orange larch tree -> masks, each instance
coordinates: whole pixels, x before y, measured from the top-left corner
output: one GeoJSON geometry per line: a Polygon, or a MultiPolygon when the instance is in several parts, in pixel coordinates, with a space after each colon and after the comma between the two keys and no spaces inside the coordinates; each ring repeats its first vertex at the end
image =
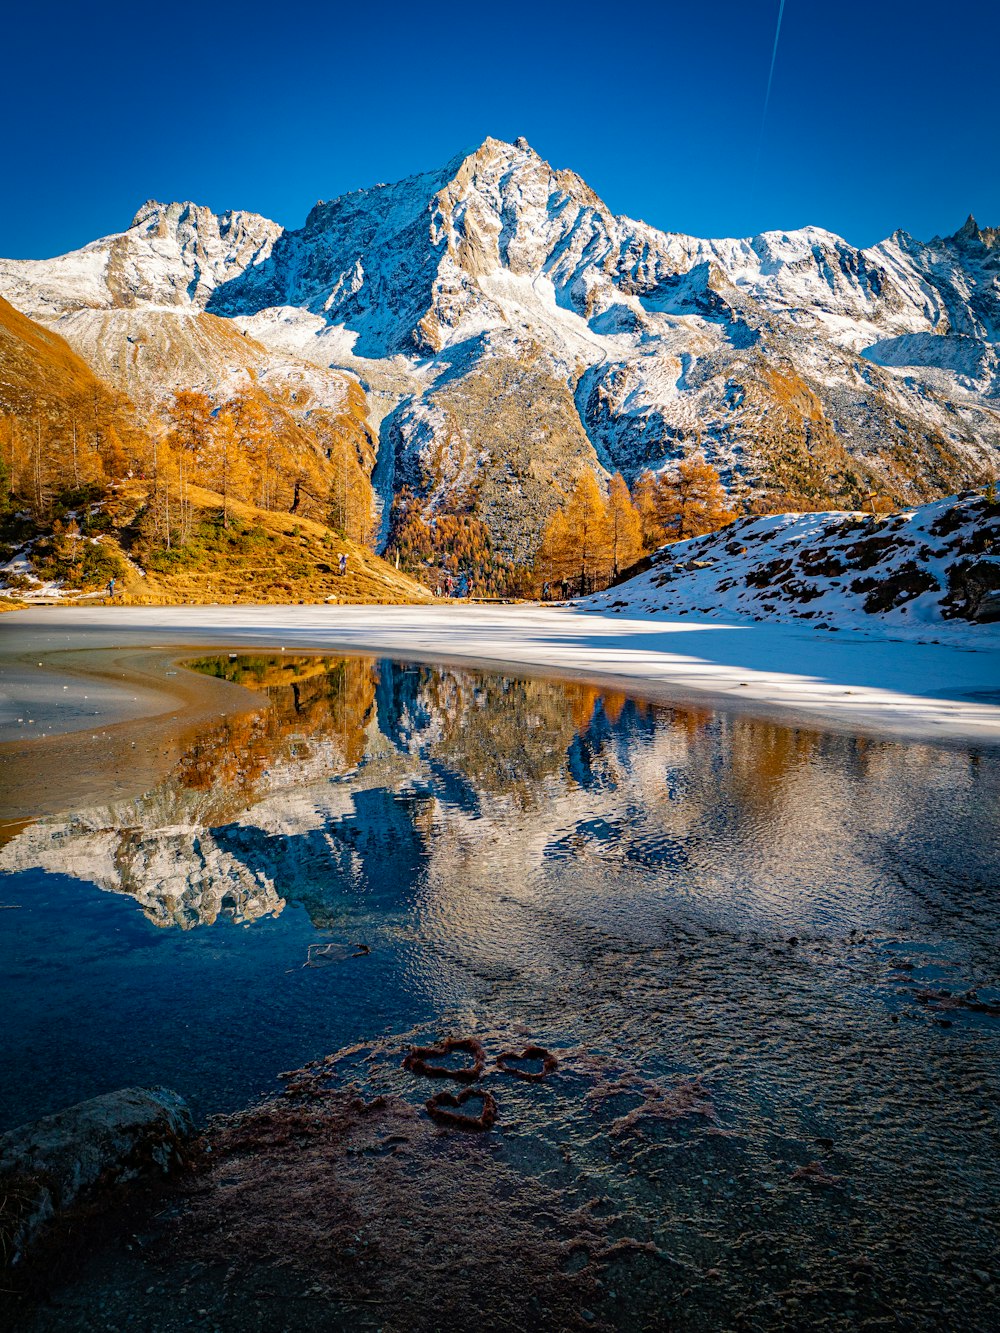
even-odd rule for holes
{"type": "Polygon", "coordinates": [[[252,501],[263,509],[275,508],[276,476],[275,458],[276,444],[272,422],[259,391],[248,388],[240,391],[224,405],[231,417],[238,447],[255,475],[257,484],[252,501]]]}
{"type": "Polygon", "coordinates": [[[198,391],[181,389],[176,391],[173,401],[167,406],[168,440],[177,464],[178,474],[178,499],[180,539],[185,542],[190,530],[191,512],[188,490],[192,477],[206,455],[211,441],[213,404],[208,396],[198,391]]]}
{"type": "Polygon", "coordinates": [[[642,519],[632,500],[630,493],[621,473],[615,473],[609,484],[606,512],[608,554],[610,561],[610,578],[617,578],[622,569],[627,568],[637,560],[642,553],[643,547],[642,519]]]}
{"type": "Polygon", "coordinates": [[[644,551],[650,552],[657,549],[665,543],[666,537],[660,517],[659,494],[658,482],[651,471],[647,470],[639,475],[632,488],[632,498],[634,506],[640,518],[644,551]]]}
{"type": "Polygon", "coordinates": [[[576,570],[576,553],[571,541],[565,513],[561,507],[551,513],[543,529],[535,559],[534,567],[537,585],[542,590],[546,584],[568,582],[576,570]]]}
{"type": "Polygon", "coordinates": [[[581,474],[566,504],[565,517],[568,538],[579,583],[580,595],[592,590],[598,578],[606,573],[608,565],[609,535],[607,509],[595,476],[589,469],[585,469],[581,474]]]}
{"type": "Polygon", "coordinates": [[[248,499],[252,485],[249,457],[241,442],[239,429],[233,414],[227,406],[219,412],[215,419],[205,455],[202,460],[199,474],[211,488],[221,494],[223,503],[222,513],[224,529],[229,529],[230,507],[231,501],[248,499]]]}
{"type": "Polygon", "coordinates": [[[682,540],[714,531],[733,521],[737,515],[729,506],[728,497],[716,469],[699,453],[681,461],[674,474],[663,475],[658,482],[658,504],[660,520],[668,540],[682,540]]]}

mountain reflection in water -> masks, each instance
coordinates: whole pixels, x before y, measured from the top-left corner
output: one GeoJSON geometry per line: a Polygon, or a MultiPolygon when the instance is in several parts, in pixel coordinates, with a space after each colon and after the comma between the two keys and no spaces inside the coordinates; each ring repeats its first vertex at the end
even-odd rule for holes
{"type": "MultiPolygon", "coordinates": [[[[399,1067],[406,1043],[474,1033],[490,1053],[535,1042],[558,1054],[559,1074],[539,1086],[493,1075],[501,1114],[489,1150],[562,1193],[569,1213],[594,1197],[698,1275],[680,1299],[692,1328],[725,1327],[760,1298],[760,1328],[797,1326],[790,1301],[846,1330],[864,1307],[877,1326],[899,1301],[907,1314],[884,1326],[954,1327],[933,1313],[962,1305],[965,1328],[990,1328],[991,1289],[968,1274],[989,1272],[1000,1182],[995,1110],[1000,1094],[998,956],[998,769],[993,754],[784,728],[741,713],[654,706],[588,686],[359,659],[224,654],[193,665],[267,693],[269,707],[206,727],[166,781],[138,798],[39,821],[13,833],[0,859],[0,954],[0,1129],[114,1087],[163,1083],[187,1095],[197,1115],[240,1107],[276,1086],[276,1074],[347,1048],[344,1069],[365,1094],[409,1097],[418,1118],[427,1089],[399,1067]],[[879,1273],[870,1297],[856,1290],[879,1273]]],[[[661,1277],[625,1290],[628,1326],[660,1327],[661,1277]]]]}
{"type": "Polygon", "coordinates": [[[544,880],[568,892],[598,874],[618,892],[669,894],[676,908],[725,914],[731,926],[774,928],[829,924],[860,924],[873,890],[883,911],[899,882],[884,856],[894,845],[913,847],[937,864],[992,856],[991,838],[977,839],[947,817],[975,793],[988,824],[997,785],[972,753],[792,730],[746,716],[649,705],[583,684],[544,682],[379,661],[281,656],[206,657],[189,665],[267,693],[269,709],[220,722],[189,748],[168,780],[142,797],[32,825],[0,852],[0,870],[63,873],[133,897],[153,924],[188,929],[227,917],[246,924],[281,912],[288,901],[304,903],[315,926],[327,928],[357,913],[405,905],[450,915],[474,890],[491,913],[490,888],[508,896],[544,880]]]}
{"type": "MultiPolygon", "coordinates": [[[[260,928],[296,905],[295,923],[270,930],[267,947],[290,969],[299,968],[309,941],[376,939],[394,974],[382,978],[398,1013],[475,1012],[501,981],[538,1004],[568,987],[582,1010],[596,962],[726,931],[739,939],[948,928],[947,913],[980,912],[982,887],[996,875],[997,768],[968,751],[806,732],[735,714],[647,705],[591,686],[365,660],[226,655],[197,661],[192,667],[262,689],[272,706],[207,728],[165,782],[142,797],[31,824],[0,850],[0,871],[12,877],[1,898],[31,904],[36,881],[68,905],[5,915],[5,950],[16,973],[3,986],[16,1009],[44,988],[47,1017],[58,1018],[70,967],[81,985],[88,961],[74,930],[81,903],[67,879],[132,897],[152,925],[186,931],[216,926],[195,994],[179,983],[194,954],[163,953],[144,939],[144,983],[170,988],[173,1017],[198,1012],[206,984],[233,1023],[240,1006],[224,993],[229,968],[240,970],[245,997],[282,983],[257,977],[224,920],[260,928]],[[41,950],[34,969],[19,970],[19,950],[41,950]]],[[[304,1007],[335,1005],[345,1039],[364,1036],[369,1014],[344,968],[345,996],[312,997],[304,1007]]],[[[205,1061],[205,1085],[192,1087],[168,1059],[162,1075],[210,1109],[233,1099],[212,1085],[212,1060],[205,1061]]],[[[3,1118],[55,1107],[55,1087],[40,1107],[28,1088],[8,1086],[3,1118]]],[[[109,957],[123,927],[116,916],[107,945],[89,944],[105,986],[117,984],[109,957]]],[[[993,966],[992,945],[972,932],[966,970],[993,966]]],[[[254,1089],[277,1072],[241,1050],[254,1089]]],[[[288,1057],[298,1056],[308,1021],[289,1017],[288,1057]]],[[[87,999],[72,1021],[87,1026],[87,999]]]]}

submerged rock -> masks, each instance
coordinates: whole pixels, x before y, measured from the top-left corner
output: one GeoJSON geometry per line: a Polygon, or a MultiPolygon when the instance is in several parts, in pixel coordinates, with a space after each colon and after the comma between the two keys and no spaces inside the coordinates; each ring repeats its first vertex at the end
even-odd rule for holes
{"type": "Polygon", "coordinates": [[[167,1088],[156,1087],[149,1089],[126,1088],[85,1101],[60,1112],[22,1126],[0,1136],[0,1263],[9,1266],[18,1263],[43,1230],[75,1205],[93,1202],[118,1186],[143,1177],[166,1174],[181,1162],[183,1145],[192,1132],[192,1118],[183,1097],[167,1088]]]}

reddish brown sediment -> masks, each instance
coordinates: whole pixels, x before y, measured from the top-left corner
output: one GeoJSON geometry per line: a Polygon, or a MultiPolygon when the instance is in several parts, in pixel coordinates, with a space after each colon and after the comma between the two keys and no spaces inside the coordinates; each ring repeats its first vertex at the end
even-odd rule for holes
{"type": "Polygon", "coordinates": [[[558,1059],[543,1046],[529,1045],[520,1050],[504,1050],[496,1059],[497,1069],[524,1081],[540,1081],[558,1068],[558,1059]],[[516,1061],[542,1061],[542,1070],[534,1071],[518,1067],[512,1063],[516,1061]]]}
{"type": "Polygon", "coordinates": [[[829,1173],[820,1161],[812,1161],[805,1165],[795,1168],[791,1174],[791,1180],[826,1187],[839,1186],[845,1181],[845,1176],[829,1173]]]}
{"type": "Polygon", "coordinates": [[[476,1038],[449,1038],[436,1045],[412,1048],[403,1060],[403,1067],[411,1072],[432,1078],[447,1078],[469,1083],[476,1081],[482,1076],[486,1065],[486,1053],[481,1043],[476,1038]],[[472,1066],[455,1068],[431,1063],[436,1059],[442,1059],[454,1052],[464,1052],[474,1057],[472,1066]]]}
{"type": "Polygon", "coordinates": [[[429,1099],[425,1104],[428,1115],[439,1124],[470,1131],[484,1132],[492,1129],[497,1120],[499,1108],[496,1099],[487,1091],[474,1088],[469,1088],[458,1094],[441,1092],[429,1099]],[[482,1110],[478,1116],[473,1116],[462,1111],[462,1107],[478,1098],[482,1103],[482,1110]]]}

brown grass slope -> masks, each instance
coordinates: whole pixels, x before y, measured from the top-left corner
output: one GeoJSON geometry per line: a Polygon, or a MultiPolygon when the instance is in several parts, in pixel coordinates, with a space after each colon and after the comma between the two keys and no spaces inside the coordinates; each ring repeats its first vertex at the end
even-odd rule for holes
{"type": "Polygon", "coordinates": [[[0,398],[5,410],[12,412],[26,412],[33,409],[36,398],[45,390],[55,399],[71,400],[88,391],[96,378],[88,366],[69,346],[64,339],[35,323],[0,297],[0,398]]]}
{"type": "Polygon", "coordinates": [[[198,487],[189,488],[194,514],[194,535],[186,545],[171,551],[145,551],[141,543],[130,540],[129,530],[145,499],[140,487],[122,488],[118,492],[116,508],[117,529],[102,539],[128,555],[127,567],[116,590],[116,601],[143,605],[204,604],[319,603],[335,599],[340,603],[401,604],[432,601],[427,589],[364,547],[344,537],[320,522],[294,515],[263,510],[248,504],[230,501],[230,528],[221,527],[221,496],[198,487]],[[337,571],[340,553],[347,555],[347,573],[342,578],[337,571]]]}

